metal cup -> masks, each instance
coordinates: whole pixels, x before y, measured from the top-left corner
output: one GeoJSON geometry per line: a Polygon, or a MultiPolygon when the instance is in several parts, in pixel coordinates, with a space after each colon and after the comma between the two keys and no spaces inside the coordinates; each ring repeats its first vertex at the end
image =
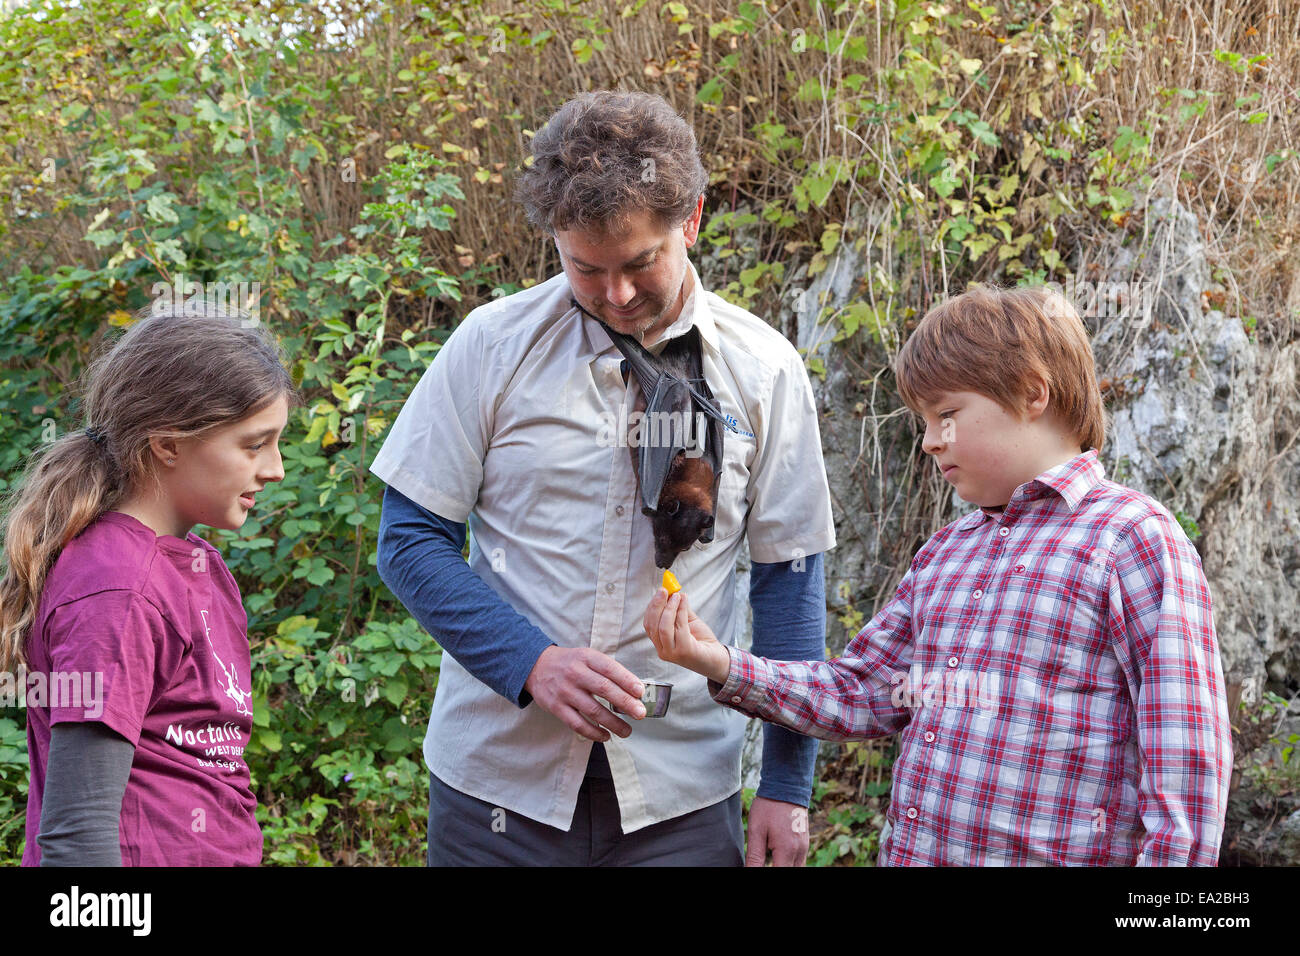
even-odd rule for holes
{"type": "MultiPolygon", "coordinates": [[[[670,683],[648,680],[640,680],[643,686],[641,701],[646,710],[646,717],[661,717],[667,714],[673,684],[670,683]]],[[[610,705],[614,713],[623,713],[610,705]]]]}
{"type": "Polygon", "coordinates": [[[671,683],[643,680],[643,693],[641,700],[646,709],[646,717],[662,717],[666,715],[669,705],[672,687],[671,683]]]}

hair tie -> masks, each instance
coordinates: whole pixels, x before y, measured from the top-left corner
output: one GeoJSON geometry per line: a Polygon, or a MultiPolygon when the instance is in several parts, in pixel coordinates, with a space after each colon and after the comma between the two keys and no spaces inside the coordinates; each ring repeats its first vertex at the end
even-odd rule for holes
{"type": "Polygon", "coordinates": [[[93,427],[89,427],[85,429],[85,435],[98,445],[104,445],[107,440],[107,436],[99,430],[93,427]]]}

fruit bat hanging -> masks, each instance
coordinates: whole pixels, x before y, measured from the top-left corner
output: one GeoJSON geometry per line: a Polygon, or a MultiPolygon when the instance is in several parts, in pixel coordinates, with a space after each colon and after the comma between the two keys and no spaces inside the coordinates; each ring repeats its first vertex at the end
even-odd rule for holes
{"type": "MultiPolygon", "coordinates": [[[[700,338],[697,327],[667,342],[658,356],[649,352],[635,339],[617,332],[594,316],[626,359],[639,387],[633,412],[642,412],[636,443],[628,442],[643,513],[650,518],[654,534],[656,566],[666,568],[696,541],[706,543],[712,541],[723,461],[725,419],[703,375],[700,338]]],[[[588,315],[577,302],[572,303],[588,315]]]]}

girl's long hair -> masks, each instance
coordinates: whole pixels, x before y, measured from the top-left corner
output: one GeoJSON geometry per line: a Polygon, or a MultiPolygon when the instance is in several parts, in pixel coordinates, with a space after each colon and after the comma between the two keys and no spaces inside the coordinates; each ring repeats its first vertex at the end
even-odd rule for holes
{"type": "Polygon", "coordinates": [[[242,315],[206,306],[199,313],[183,304],[142,317],[95,357],[82,376],[84,426],[106,436],[98,443],[84,430],[72,431],[32,452],[20,481],[0,506],[4,569],[0,584],[0,671],[14,672],[26,662],[25,641],[35,621],[44,580],[63,548],[98,517],[150,483],[159,484],[149,446],[151,436],[185,439],[239,420],[285,396],[292,407],[302,402],[275,340],[264,327],[242,315]]]}

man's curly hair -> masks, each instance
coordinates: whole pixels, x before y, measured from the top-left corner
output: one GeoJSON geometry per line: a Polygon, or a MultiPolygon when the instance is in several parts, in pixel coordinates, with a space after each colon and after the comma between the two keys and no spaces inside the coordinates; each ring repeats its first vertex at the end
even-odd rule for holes
{"type": "Polygon", "coordinates": [[[690,217],[708,183],[692,129],[661,96],[642,92],[597,91],[579,94],[558,109],[532,139],[532,162],[516,181],[515,198],[523,204],[529,222],[553,237],[557,230],[579,229],[607,233],[620,232],[631,214],[648,210],[664,230],[679,225],[690,217]]]}

